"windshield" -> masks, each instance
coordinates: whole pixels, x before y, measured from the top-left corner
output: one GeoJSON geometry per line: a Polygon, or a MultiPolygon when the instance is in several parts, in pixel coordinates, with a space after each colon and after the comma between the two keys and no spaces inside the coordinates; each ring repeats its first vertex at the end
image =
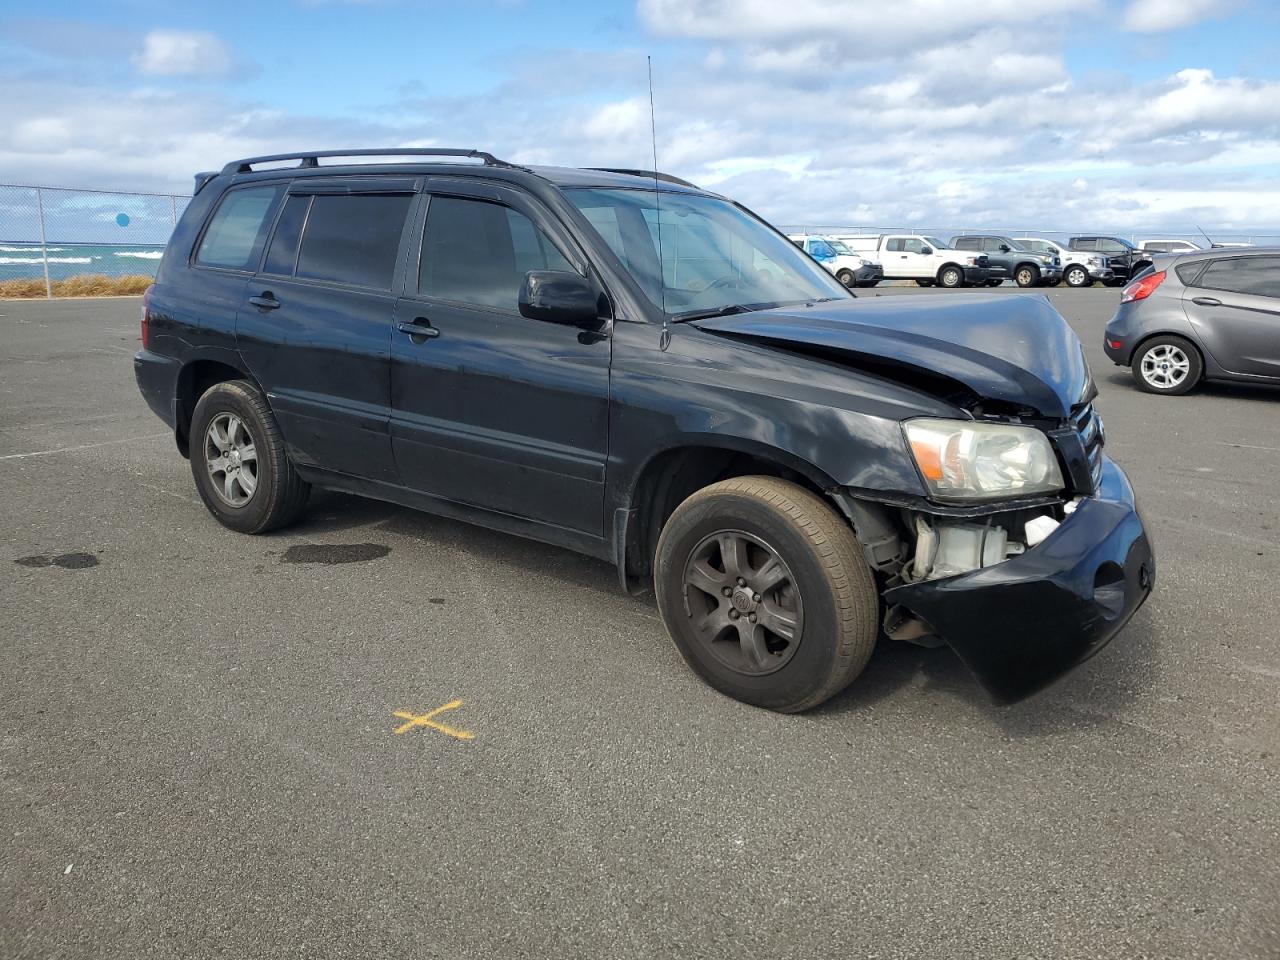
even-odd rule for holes
{"type": "Polygon", "coordinates": [[[1042,253],[1055,253],[1059,252],[1055,245],[1048,241],[1037,239],[1022,239],[1015,241],[1021,248],[1042,253]]]}
{"type": "Polygon", "coordinates": [[[1013,250],[1028,251],[1032,249],[1020,241],[1009,238],[1004,238],[1002,242],[1007,243],[1013,250]]]}
{"type": "Polygon", "coordinates": [[[936,250],[947,249],[949,248],[949,244],[945,243],[941,240],[934,237],[926,237],[923,238],[925,242],[936,250]]]}
{"type": "Polygon", "coordinates": [[[852,250],[842,242],[837,240],[832,239],[827,241],[833,250],[839,255],[853,255],[852,250]]]}
{"type": "Polygon", "coordinates": [[[566,188],[564,192],[614,252],[653,304],[674,317],[777,306],[813,300],[842,299],[852,296],[833,276],[789,241],[728,201],[705,196],[648,190],[605,188],[566,188]]]}

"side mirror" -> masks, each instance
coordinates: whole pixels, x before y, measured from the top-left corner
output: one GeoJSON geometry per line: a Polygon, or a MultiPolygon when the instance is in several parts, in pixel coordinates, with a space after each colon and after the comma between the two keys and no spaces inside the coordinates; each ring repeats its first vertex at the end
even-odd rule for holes
{"type": "Polygon", "coordinates": [[[928,246],[924,246],[920,252],[924,255],[930,255],[934,253],[934,250],[928,246]]]}
{"type": "Polygon", "coordinates": [[[1000,247],[1001,252],[1005,253],[1009,253],[1013,249],[1009,245],[1005,244],[1001,244],[1000,247]]]}
{"type": "Polygon", "coordinates": [[[535,320],[594,329],[600,327],[597,290],[589,280],[575,273],[562,271],[528,271],[520,288],[518,307],[522,316],[535,320]]]}

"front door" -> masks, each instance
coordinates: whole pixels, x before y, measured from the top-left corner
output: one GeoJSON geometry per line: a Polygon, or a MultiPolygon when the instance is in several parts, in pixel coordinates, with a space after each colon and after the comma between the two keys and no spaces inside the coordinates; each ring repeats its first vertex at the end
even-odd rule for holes
{"type": "Polygon", "coordinates": [[[1280,379],[1280,256],[1253,256],[1213,260],[1193,287],[1186,287],[1183,298],[1188,317],[1211,354],[1229,372],[1280,379]]]}
{"type": "Polygon", "coordinates": [[[886,241],[883,267],[887,275],[900,278],[926,279],[934,276],[932,257],[924,255],[925,242],[917,237],[907,237],[891,237],[886,241]]]}
{"type": "Polygon", "coordinates": [[[419,254],[406,286],[406,296],[397,302],[391,353],[392,443],[403,482],[415,490],[456,502],[594,536],[604,536],[604,484],[608,434],[610,328],[597,332],[522,317],[517,298],[526,271],[551,269],[588,273],[585,259],[561,224],[532,197],[507,186],[441,178],[429,181],[419,254]]]}
{"type": "Polygon", "coordinates": [[[389,435],[389,364],[395,296],[391,291],[400,266],[402,242],[415,188],[414,179],[346,178],[338,180],[301,179],[294,184],[277,220],[262,268],[249,282],[238,320],[238,343],[248,365],[266,390],[289,451],[296,462],[362,478],[393,482],[398,479],[389,435]]]}

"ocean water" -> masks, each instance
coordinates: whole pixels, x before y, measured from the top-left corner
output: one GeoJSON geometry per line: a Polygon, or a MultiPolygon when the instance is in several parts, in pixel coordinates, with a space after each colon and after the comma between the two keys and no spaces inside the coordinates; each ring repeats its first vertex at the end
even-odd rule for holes
{"type": "MultiPolygon", "coordinates": [[[[52,281],[83,274],[100,274],[110,276],[133,275],[154,275],[163,252],[163,245],[136,244],[111,245],[69,244],[49,244],[45,249],[48,257],[49,276],[52,281]]],[[[41,245],[0,241],[0,280],[14,279],[43,278],[44,271],[41,245]]]]}

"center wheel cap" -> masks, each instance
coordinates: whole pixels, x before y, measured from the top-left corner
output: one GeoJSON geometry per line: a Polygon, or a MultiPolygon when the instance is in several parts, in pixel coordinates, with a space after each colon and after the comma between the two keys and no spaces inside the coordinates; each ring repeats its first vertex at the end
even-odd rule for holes
{"type": "Polygon", "coordinates": [[[738,587],[734,592],[731,598],[731,602],[734,608],[741,613],[750,613],[757,607],[750,591],[738,587]]]}

